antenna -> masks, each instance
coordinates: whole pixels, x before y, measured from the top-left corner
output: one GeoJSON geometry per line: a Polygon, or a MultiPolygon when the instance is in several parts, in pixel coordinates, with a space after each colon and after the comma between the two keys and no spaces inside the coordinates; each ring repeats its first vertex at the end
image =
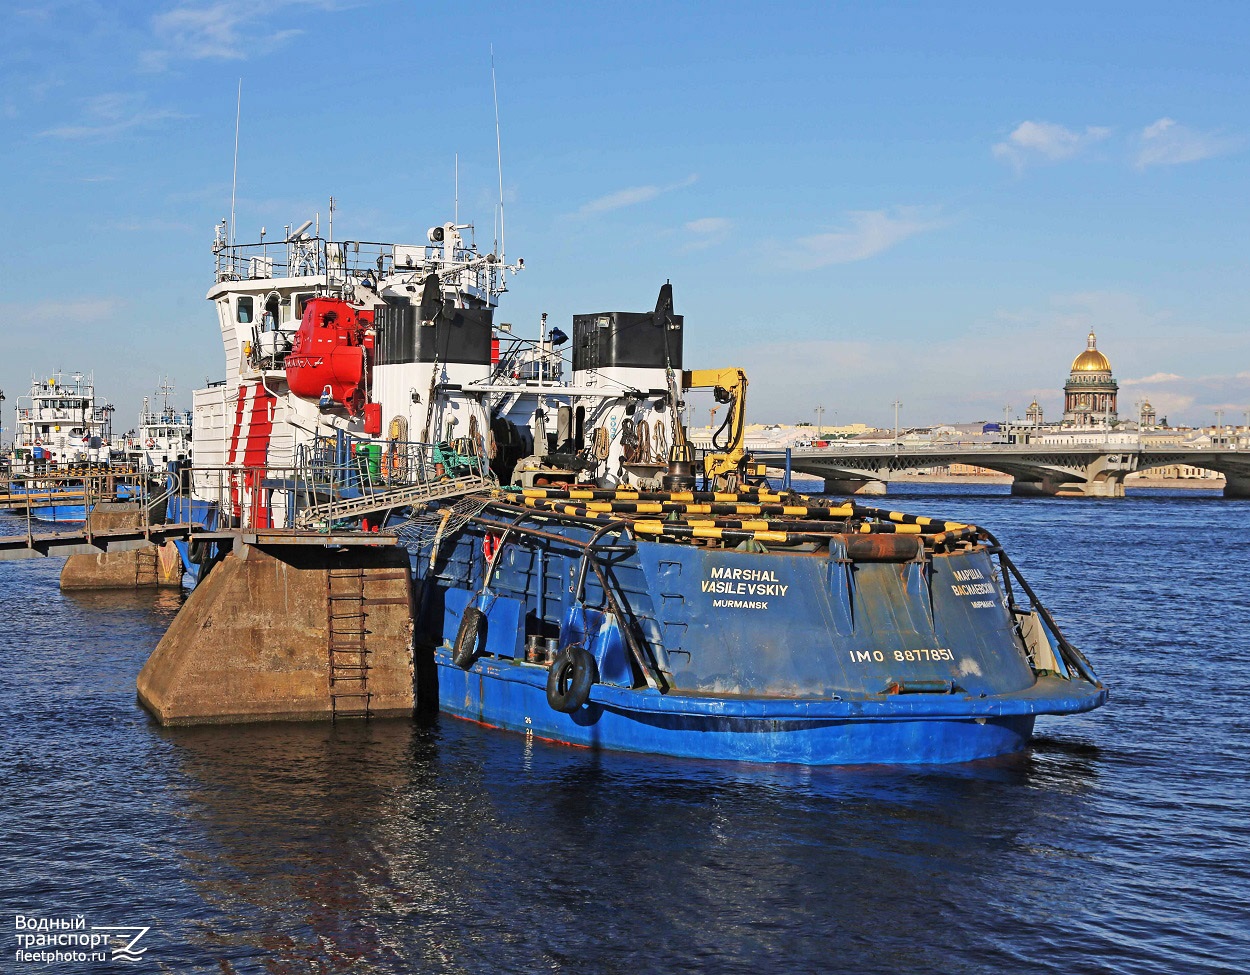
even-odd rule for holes
{"type": "Polygon", "coordinates": [[[237,170],[239,135],[241,112],[241,89],[242,81],[241,76],[238,83],[238,94],[236,112],[236,128],[234,148],[234,157],[232,183],[232,191],[231,212],[229,232],[231,246],[235,244],[236,240],[235,223],[235,212],[237,181],[237,170]]]}
{"type": "Polygon", "coordinates": [[[492,43],[490,50],[491,55],[492,90],[494,99],[497,149],[497,161],[499,181],[499,236],[497,253],[502,263],[506,247],[505,242],[504,207],[502,172],[500,128],[496,78],[492,43]]]}
{"type": "Polygon", "coordinates": [[[458,153],[456,153],[454,159],[454,212],[453,221],[458,225],[459,221],[458,216],[458,153]]]}
{"type": "MultiPolygon", "coordinates": [[[[169,382],[169,378],[165,377],[156,392],[163,395],[163,408],[167,411],[169,407],[169,394],[176,388],[169,382]]],[[[145,396],[145,404],[147,399],[145,396]]]]}

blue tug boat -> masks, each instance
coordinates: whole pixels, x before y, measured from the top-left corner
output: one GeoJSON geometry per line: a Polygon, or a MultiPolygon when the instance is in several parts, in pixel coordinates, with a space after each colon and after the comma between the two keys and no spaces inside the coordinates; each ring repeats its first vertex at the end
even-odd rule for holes
{"type": "Polygon", "coordinates": [[[768,492],[612,492],[572,489],[533,489],[491,501],[422,574],[419,644],[430,648],[434,673],[418,674],[419,692],[436,675],[438,708],[460,717],[567,744],[702,758],[812,764],[960,762],[1018,751],[1028,743],[1037,715],[1083,712],[1105,703],[1108,693],[1082,654],[1067,642],[997,542],[980,529],[768,492]],[[724,527],[765,520],[767,529],[724,527]]]}
{"type": "MultiPolygon", "coordinates": [[[[568,334],[542,320],[538,340],[522,340],[492,318],[506,275],[524,267],[474,249],[469,226],[450,223],[429,229],[429,245],[335,243],[297,232],[286,240],[285,264],[259,244],[236,246],[218,229],[216,282],[208,294],[218,309],[229,380],[196,392],[196,465],[184,474],[192,490],[177,513],[207,525],[332,532],[386,529],[409,549],[413,578],[415,683],[419,707],[568,745],[737,761],[830,764],[962,762],[1015,752],[1027,746],[1037,715],[1081,713],[1104,704],[1108,691],[989,532],[970,526],[773,489],[745,448],[746,373],[738,368],[684,369],[684,323],[665,284],[653,311],[575,315],[568,334]],[[691,389],[709,389],[726,410],[709,442],[692,443],[680,417],[691,389]]],[[[204,541],[183,552],[201,577],[221,555],[220,543],[204,541]]]]}

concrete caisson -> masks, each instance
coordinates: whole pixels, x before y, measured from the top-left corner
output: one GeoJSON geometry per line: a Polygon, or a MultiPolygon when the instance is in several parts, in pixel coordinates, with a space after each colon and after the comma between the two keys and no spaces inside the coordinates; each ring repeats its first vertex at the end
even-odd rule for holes
{"type": "MultiPolygon", "coordinates": [[[[138,548],[68,556],[60,576],[61,590],[117,589],[156,587],[178,587],[182,585],[183,565],[176,546],[171,541],[160,545],[145,544],[138,548]]],[[[122,529],[141,528],[144,523],[143,505],[131,502],[100,502],[88,514],[90,528],[95,532],[105,533],[122,529]]]]}
{"type": "Polygon", "coordinates": [[[410,573],[406,552],[390,548],[328,548],[288,544],[265,549],[246,545],[217,563],[194,590],[137,677],[138,701],[163,725],[178,725],[326,719],[344,715],[377,717],[411,715],[414,707],[410,573]],[[364,652],[334,649],[358,638],[364,652]]]}

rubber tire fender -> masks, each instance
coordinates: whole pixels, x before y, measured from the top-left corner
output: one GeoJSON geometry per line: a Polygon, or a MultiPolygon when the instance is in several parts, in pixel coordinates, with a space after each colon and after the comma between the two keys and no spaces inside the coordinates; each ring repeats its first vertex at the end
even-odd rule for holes
{"type": "Polygon", "coordinates": [[[592,686],[598,681],[597,667],[593,656],[583,647],[573,644],[558,653],[550,666],[546,689],[547,702],[554,710],[565,713],[574,713],[588,701],[592,686]]]}
{"type": "Polygon", "coordinates": [[[464,612],[452,648],[453,663],[462,669],[467,670],[471,668],[477,656],[479,639],[484,627],[485,617],[481,610],[469,605],[464,612]]]}
{"type": "Polygon", "coordinates": [[[209,543],[199,539],[192,538],[188,543],[187,550],[187,555],[189,560],[197,565],[202,566],[209,557],[209,543]]]}

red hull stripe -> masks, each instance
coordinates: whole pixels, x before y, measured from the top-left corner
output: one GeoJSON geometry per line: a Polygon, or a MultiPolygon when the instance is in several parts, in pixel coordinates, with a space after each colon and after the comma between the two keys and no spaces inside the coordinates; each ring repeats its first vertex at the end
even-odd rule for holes
{"type": "Polygon", "coordinates": [[[248,388],[245,386],[239,387],[236,410],[236,414],[228,451],[227,460],[228,465],[234,464],[236,460],[248,388]]]}
{"type": "Polygon", "coordinates": [[[248,425],[248,434],[243,459],[244,466],[250,468],[266,466],[268,453],[273,427],[271,409],[277,399],[260,384],[256,385],[248,425]]]}

